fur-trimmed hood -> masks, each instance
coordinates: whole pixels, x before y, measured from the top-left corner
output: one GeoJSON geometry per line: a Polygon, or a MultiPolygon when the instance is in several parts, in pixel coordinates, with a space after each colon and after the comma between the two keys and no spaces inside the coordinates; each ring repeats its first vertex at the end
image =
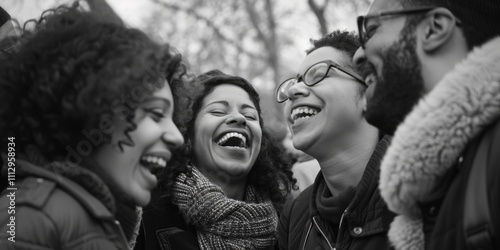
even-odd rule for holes
{"type": "Polygon", "coordinates": [[[461,62],[436,85],[432,91],[423,97],[404,121],[397,129],[391,145],[383,159],[381,167],[380,189],[383,197],[390,209],[399,214],[392,223],[389,237],[396,249],[424,249],[424,238],[422,228],[421,214],[416,202],[423,202],[440,183],[446,172],[455,165],[457,159],[470,140],[500,116],[500,36],[471,51],[466,59],[461,62]]]}

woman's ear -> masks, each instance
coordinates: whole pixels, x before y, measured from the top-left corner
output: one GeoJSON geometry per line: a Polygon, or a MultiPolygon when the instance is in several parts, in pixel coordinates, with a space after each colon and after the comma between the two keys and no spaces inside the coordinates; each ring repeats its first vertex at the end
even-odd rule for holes
{"type": "Polygon", "coordinates": [[[448,9],[444,8],[437,8],[431,11],[426,15],[428,15],[422,22],[422,27],[420,39],[422,47],[425,52],[431,52],[436,50],[447,44],[452,37],[454,31],[459,21],[457,19],[448,9]]]}

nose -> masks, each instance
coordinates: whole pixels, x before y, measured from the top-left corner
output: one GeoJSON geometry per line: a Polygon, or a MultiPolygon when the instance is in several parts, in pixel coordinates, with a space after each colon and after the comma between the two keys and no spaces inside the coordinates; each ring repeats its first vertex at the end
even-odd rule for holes
{"type": "Polygon", "coordinates": [[[162,139],[170,148],[174,149],[179,147],[184,144],[184,139],[181,133],[176,125],[171,121],[170,126],[166,126],[165,131],[162,135],[162,139]]]}
{"type": "Polygon", "coordinates": [[[226,124],[234,124],[244,126],[248,125],[247,124],[247,122],[245,116],[238,112],[233,112],[228,116],[226,120],[226,124]]]}
{"type": "Polygon", "coordinates": [[[292,100],[293,100],[299,97],[299,96],[303,96],[304,97],[309,95],[309,87],[307,86],[302,82],[299,82],[289,88],[287,94],[289,99],[292,100]]]}
{"type": "Polygon", "coordinates": [[[359,47],[357,51],[355,53],[353,57],[353,64],[357,67],[362,67],[365,63],[367,59],[366,58],[365,52],[363,48],[361,47],[359,47]]]}

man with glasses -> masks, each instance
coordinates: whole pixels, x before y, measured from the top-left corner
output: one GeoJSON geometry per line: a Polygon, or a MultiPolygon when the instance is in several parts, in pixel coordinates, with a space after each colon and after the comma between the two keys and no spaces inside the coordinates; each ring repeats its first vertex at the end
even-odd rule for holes
{"type": "Polygon", "coordinates": [[[364,117],[365,100],[364,95],[366,84],[353,67],[352,57],[359,46],[359,42],[356,34],[345,31],[336,31],[318,40],[312,41],[312,47],[308,50],[296,76],[284,81],[277,89],[276,94],[277,101],[285,104],[285,118],[292,134],[293,146],[316,158],[321,169],[312,185],[306,189],[294,200],[288,202],[282,212],[278,228],[280,249],[388,249],[387,229],[394,216],[388,209],[378,191],[379,163],[390,142],[390,138],[379,133],[377,129],[367,123],[364,117]]]}
{"type": "Polygon", "coordinates": [[[393,141],[384,158],[381,168],[380,191],[390,209],[398,214],[391,226],[389,237],[396,249],[500,249],[500,39],[500,0],[374,0],[366,16],[357,17],[361,47],[355,54],[354,63],[360,67],[368,85],[366,120],[388,134],[394,134],[393,141]]]}

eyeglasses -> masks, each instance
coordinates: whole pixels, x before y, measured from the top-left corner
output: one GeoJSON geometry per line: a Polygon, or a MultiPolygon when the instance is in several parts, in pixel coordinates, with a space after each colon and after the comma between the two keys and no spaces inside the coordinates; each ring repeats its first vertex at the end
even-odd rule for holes
{"type": "Polygon", "coordinates": [[[311,87],[320,82],[329,76],[334,77],[339,77],[346,74],[352,77],[356,80],[365,85],[366,85],[362,77],[355,73],[341,66],[334,62],[329,60],[325,60],[317,63],[308,68],[305,72],[303,76],[297,75],[296,77],[290,78],[281,83],[277,89],[276,94],[277,102],[281,103],[289,99],[288,92],[290,88],[301,81],[306,85],[311,87]],[[329,70],[333,68],[334,69],[333,74],[329,70]]]}
{"type": "Polygon", "coordinates": [[[375,31],[379,25],[373,25],[369,27],[366,26],[368,20],[376,18],[377,22],[375,23],[379,24],[382,17],[397,16],[415,14],[429,11],[437,7],[422,7],[420,8],[409,9],[390,11],[384,11],[377,14],[368,15],[362,16],[357,16],[357,23],[359,36],[359,40],[363,49],[365,49],[365,45],[368,40],[372,37],[375,31]]]}

